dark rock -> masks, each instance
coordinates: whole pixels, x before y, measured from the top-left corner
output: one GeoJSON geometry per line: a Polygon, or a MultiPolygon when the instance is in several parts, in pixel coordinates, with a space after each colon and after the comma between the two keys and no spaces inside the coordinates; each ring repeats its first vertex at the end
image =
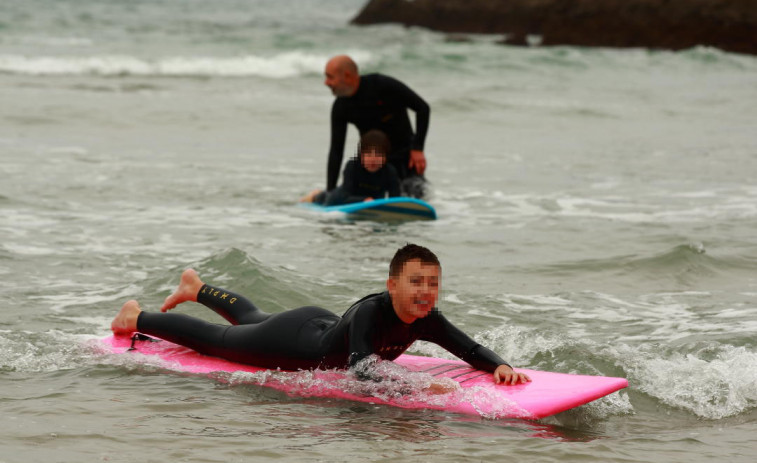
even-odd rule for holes
{"type": "Polygon", "coordinates": [[[752,54],[757,54],[757,0],[413,0],[371,0],[353,20],[353,24],[399,23],[408,26],[418,26],[449,33],[505,34],[514,43],[522,44],[527,35],[538,35],[542,37],[542,45],[565,45],[619,47],[640,47],[679,50],[699,45],[713,46],[727,51],[752,54]]]}

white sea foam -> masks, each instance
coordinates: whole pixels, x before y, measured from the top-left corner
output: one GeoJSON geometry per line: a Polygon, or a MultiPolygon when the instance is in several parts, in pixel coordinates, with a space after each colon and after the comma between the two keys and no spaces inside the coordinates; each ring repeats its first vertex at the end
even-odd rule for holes
{"type": "Polygon", "coordinates": [[[572,301],[563,297],[552,295],[526,295],[504,294],[497,297],[500,300],[506,304],[532,307],[544,305],[555,305],[561,308],[572,304],[572,301]]]}
{"type": "Polygon", "coordinates": [[[16,236],[25,236],[28,230],[50,229],[58,225],[59,221],[54,218],[50,218],[43,213],[30,213],[25,210],[9,209],[4,212],[4,225],[10,225],[7,227],[0,227],[4,232],[12,233],[16,236]]]}
{"type": "MultiPolygon", "coordinates": [[[[632,388],[646,393],[673,407],[684,409],[702,418],[718,419],[739,414],[754,407],[757,401],[757,354],[748,347],[738,347],[707,340],[720,334],[753,332],[755,328],[749,320],[752,309],[736,309],[720,312],[717,316],[720,320],[715,327],[696,305],[696,301],[713,295],[708,291],[680,291],[640,296],[638,300],[626,300],[615,296],[593,292],[583,292],[575,296],[581,300],[572,301],[559,297],[535,296],[499,296],[511,311],[537,311],[553,314],[558,323],[563,319],[587,320],[579,323],[560,323],[569,330],[569,335],[540,328],[536,330],[505,325],[476,334],[477,341],[501,353],[516,364],[527,365],[537,356],[556,353],[555,359],[563,358],[559,352],[566,349],[591,352],[624,369],[632,388]],[[593,340],[593,330],[605,322],[618,326],[617,335],[612,343],[593,340]]],[[[579,361],[582,370],[594,363],[573,359],[563,366],[571,371],[579,361]]],[[[429,354],[436,355],[434,350],[419,346],[429,354]]],[[[631,409],[626,400],[619,409],[631,409]]]]}
{"type": "Polygon", "coordinates": [[[15,243],[5,243],[1,246],[12,253],[22,256],[46,256],[58,254],[59,250],[57,248],[45,246],[34,245],[15,243]]]}
{"type": "Polygon", "coordinates": [[[56,37],[50,36],[30,36],[22,38],[18,41],[23,44],[38,46],[48,46],[64,48],[79,47],[91,47],[93,43],[92,39],[83,37],[67,36],[56,37]]]}
{"type": "MultiPolygon", "coordinates": [[[[682,409],[706,419],[719,419],[740,414],[757,405],[757,353],[747,347],[707,343],[701,348],[684,347],[684,351],[661,348],[661,342],[669,343],[674,340],[669,333],[681,331],[680,338],[697,332],[698,315],[690,312],[688,307],[681,305],[677,308],[668,306],[663,310],[652,310],[638,314],[640,323],[647,323],[651,327],[661,324],[666,325],[652,330],[645,330],[644,335],[632,340],[629,336],[621,336],[612,344],[594,342],[579,331],[572,331],[570,336],[503,325],[475,335],[476,340],[500,353],[516,365],[527,365],[537,354],[554,353],[567,349],[592,352],[624,369],[631,388],[653,396],[669,406],[682,409]]],[[[627,397],[616,397],[612,402],[600,407],[600,411],[589,412],[591,416],[612,413],[630,412],[632,408],[627,397]]],[[[593,363],[574,358],[567,363],[563,360],[551,368],[570,373],[578,362],[582,369],[592,367],[593,363]]],[[[428,355],[440,355],[438,346],[416,343],[414,349],[428,355]]],[[[590,374],[603,374],[601,370],[590,374]]]]}
{"type": "Polygon", "coordinates": [[[458,295],[454,294],[448,294],[442,298],[446,302],[457,304],[464,304],[464,302],[460,299],[458,295]]]}
{"type": "Polygon", "coordinates": [[[7,369],[28,372],[48,372],[74,368],[89,360],[88,353],[81,349],[82,343],[91,339],[92,335],[83,335],[52,331],[40,334],[27,331],[0,331],[0,370],[7,369]]]}
{"type": "Polygon", "coordinates": [[[503,213],[507,213],[508,223],[547,216],[557,216],[573,218],[594,218],[634,224],[653,223],[684,223],[702,220],[717,220],[753,218],[757,216],[757,204],[754,191],[748,188],[741,187],[731,190],[715,190],[686,192],[662,191],[648,194],[629,200],[628,196],[600,196],[596,197],[576,196],[559,193],[537,195],[505,194],[497,190],[488,191],[472,188],[449,192],[440,192],[436,195],[442,204],[451,201],[463,202],[454,206],[454,214],[459,214],[460,210],[474,208],[476,221],[485,223],[489,217],[501,217],[503,213]]]}
{"type": "Polygon", "coordinates": [[[722,346],[719,354],[714,360],[706,360],[694,353],[678,354],[662,357],[657,354],[637,351],[626,355],[633,359],[630,382],[637,388],[671,406],[687,410],[701,417],[711,419],[719,419],[741,413],[757,404],[757,354],[742,347],[722,346]]]}
{"type": "MultiPolygon", "coordinates": [[[[6,73],[43,76],[50,75],[147,76],[190,77],[194,76],[211,77],[261,77],[279,79],[307,75],[321,74],[330,54],[314,54],[295,51],[271,56],[259,56],[251,55],[228,57],[178,56],[153,59],[122,55],[74,56],[42,56],[0,55],[0,73],[6,73]]],[[[367,63],[372,60],[372,53],[356,49],[352,54],[357,61],[367,63]]]]}

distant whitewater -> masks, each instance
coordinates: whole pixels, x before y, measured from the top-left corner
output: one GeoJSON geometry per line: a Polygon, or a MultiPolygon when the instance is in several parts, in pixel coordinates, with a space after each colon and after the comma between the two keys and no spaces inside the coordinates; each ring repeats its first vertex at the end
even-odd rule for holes
{"type": "MultiPolygon", "coordinates": [[[[268,78],[285,78],[306,75],[317,75],[322,73],[324,64],[331,55],[325,54],[311,54],[297,51],[268,56],[251,55],[232,57],[168,57],[156,59],[148,59],[123,55],[109,55],[73,57],[43,56],[0,55],[0,73],[43,76],[60,75],[125,76],[214,77],[245,77],[256,76],[268,78]]],[[[358,51],[352,54],[363,62],[370,62],[370,53],[358,51]]]]}

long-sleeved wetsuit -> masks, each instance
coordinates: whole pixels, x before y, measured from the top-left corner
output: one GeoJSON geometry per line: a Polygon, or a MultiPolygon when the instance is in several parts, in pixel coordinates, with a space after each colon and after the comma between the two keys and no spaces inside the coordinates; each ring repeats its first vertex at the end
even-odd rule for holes
{"type": "Polygon", "coordinates": [[[430,106],[418,95],[403,83],[391,77],[380,74],[368,74],[360,77],[360,83],[355,94],[348,97],[339,97],[335,99],[331,112],[331,140],[327,170],[327,191],[336,187],[343,156],[347,127],[351,123],[357,127],[361,135],[372,129],[380,130],[385,133],[391,142],[392,150],[387,159],[395,168],[401,179],[414,174],[408,168],[410,150],[423,150],[430,117],[430,106]],[[414,134],[406,109],[412,109],[416,115],[416,125],[414,134]]]}
{"type": "Polygon", "coordinates": [[[437,309],[409,324],[402,322],[396,315],[388,292],[370,295],[357,302],[341,317],[322,308],[309,306],[270,315],[260,310],[245,298],[220,288],[204,285],[198,294],[197,300],[228,320],[232,325],[215,324],[182,314],[140,312],[137,323],[137,330],[193,349],[201,353],[239,362],[272,369],[279,368],[286,370],[351,367],[372,354],[386,360],[393,360],[403,353],[416,340],[430,341],[439,345],[478,369],[493,372],[498,365],[507,364],[497,354],[477,343],[447,320],[437,309]]]}
{"type": "Polygon", "coordinates": [[[396,197],[401,195],[400,180],[395,169],[391,164],[387,164],[375,172],[368,172],[357,159],[352,159],[347,163],[343,172],[343,183],[335,189],[329,192],[321,192],[314,198],[314,202],[328,206],[358,202],[362,201],[369,197],[376,199],[384,198],[387,193],[391,197],[396,197]]]}

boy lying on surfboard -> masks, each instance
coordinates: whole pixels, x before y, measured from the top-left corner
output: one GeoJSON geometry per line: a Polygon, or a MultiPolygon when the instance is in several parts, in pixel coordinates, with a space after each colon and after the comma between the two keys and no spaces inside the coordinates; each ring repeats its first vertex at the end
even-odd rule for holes
{"type": "Polygon", "coordinates": [[[400,179],[394,166],[387,164],[387,154],[390,150],[390,142],[383,132],[376,130],[367,131],[361,138],[358,147],[358,155],[346,163],[343,173],[343,183],[339,186],[330,191],[314,190],[302,198],[299,202],[311,202],[328,206],[332,206],[384,198],[387,194],[391,197],[401,196],[400,179]]]}
{"type": "MultiPolygon", "coordinates": [[[[512,385],[531,381],[526,374],[516,372],[494,352],[480,345],[448,321],[436,307],[439,289],[441,267],[437,257],[425,247],[409,244],[397,251],[391,262],[385,292],[369,295],[355,303],[341,317],[323,308],[308,306],[273,314],[263,312],[247,299],[229,291],[205,284],[193,269],[184,270],[178,289],[165,300],[160,313],[142,311],[136,300],[126,301],[110,326],[115,335],[129,335],[136,332],[158,337],[205,354],[265,368],[291,370],[324,368],[349,368],[361,378],[381,380],[372,369],[378,359],[394,361],[417,340],[429,341],[439,345],[477,369],[492,372],[495,383],[512,385]],[[199,302],[228,320],[232,325],[213,324],[187,315],[166,312],[187,301],[199,302]]],[[[431,384],[430,392],[448,392],[447,384],[431,384]]]]}

